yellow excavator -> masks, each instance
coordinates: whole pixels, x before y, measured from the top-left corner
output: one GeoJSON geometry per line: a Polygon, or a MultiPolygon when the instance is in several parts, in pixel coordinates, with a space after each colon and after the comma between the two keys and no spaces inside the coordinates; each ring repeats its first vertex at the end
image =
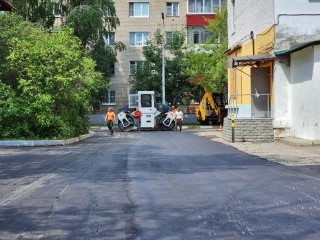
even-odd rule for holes
{"type": "Polygon", "coordinates": [[[224,94],[222,93],[215,93],[209,92],[205,87],[204,92],[198,108],[196,111],[196,115],[197,121],[201,124],[202,124],[206,125],[210,123],[210,121],[214,124],[223,124],[223,120],[227,115],[227,102],[224,94]]]}

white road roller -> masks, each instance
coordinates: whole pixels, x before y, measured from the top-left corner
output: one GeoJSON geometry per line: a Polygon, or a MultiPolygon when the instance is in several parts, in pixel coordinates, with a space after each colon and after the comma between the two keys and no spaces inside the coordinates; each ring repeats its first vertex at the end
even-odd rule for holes
{"type": "Polygon", "coordinates": [[[151,129],[158,128],[161,130],[172,130],[175,124],[174,119],[174,115],[171,111],[171,107],[160,103],[155,103],[155,96],[154,91],[138,91],[138,94],[129,94],[129,105],[122,107],[117,115],[119,129],[123,131],[127,131],[133,128],[135,125],[133,113],[138,106],[142,114],[141,119],[141,129],[151,129]]]}

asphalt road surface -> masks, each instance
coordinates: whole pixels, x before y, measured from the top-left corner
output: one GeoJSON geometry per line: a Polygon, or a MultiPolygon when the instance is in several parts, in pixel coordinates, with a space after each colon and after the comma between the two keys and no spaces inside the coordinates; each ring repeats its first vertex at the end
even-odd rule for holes
{"type": "Polygon", "coordinates": [[[175,240],[218,239],[320,239],[320,167],[287,167],[246,154],[228,146],[199,137],[189,132],[144,131],[124,133],[116,132],[114,136],[109,136],[104,132],[99,132],[94,136],[76,144],[60,147],[0,148],[0,239],[90,239],[175,240]]]}

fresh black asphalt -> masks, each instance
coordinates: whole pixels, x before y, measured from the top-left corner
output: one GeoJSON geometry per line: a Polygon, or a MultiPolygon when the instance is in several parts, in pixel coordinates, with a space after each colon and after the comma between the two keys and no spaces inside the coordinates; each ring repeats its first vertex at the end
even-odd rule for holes
{"type": "Polygon", "coordinates": [[[180,132],[168,131],[144,131],[140,133],[134,132],[115,132],[115,136],[108,136],[106,132],[98,132],[95,136],[69,146],[24,148],[0,148],[0,239],[103,239],[162,240],[230,239],[320,239],[320,167],[288,167],[277,164],[246,154],[228,146],[199,137],[187,131],[180,132]]]}

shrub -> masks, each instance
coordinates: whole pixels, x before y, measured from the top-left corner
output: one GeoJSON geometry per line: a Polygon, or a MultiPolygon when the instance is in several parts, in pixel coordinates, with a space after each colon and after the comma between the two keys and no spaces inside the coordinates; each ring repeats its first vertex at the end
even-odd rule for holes
{"type": "Polygon", "coordinates": [[[36,138],[45,139],[52,139],[73,137],[86,132],[88,128],[88,112],[90,100],[90,93],[101,83],[102,75],[94,70],[95,62],[89,58],[81,45],[80,40],[73,35],[73,30],[65,28],[56,33],[52,33],[39,27],[35,27],[11,14],[4,14],[0,19],[0,44],[4,42],[3,53],[0,60],[0,130],[0,138],[5,139],[15,138],[24,139],[32,139],[36,138]]]}

